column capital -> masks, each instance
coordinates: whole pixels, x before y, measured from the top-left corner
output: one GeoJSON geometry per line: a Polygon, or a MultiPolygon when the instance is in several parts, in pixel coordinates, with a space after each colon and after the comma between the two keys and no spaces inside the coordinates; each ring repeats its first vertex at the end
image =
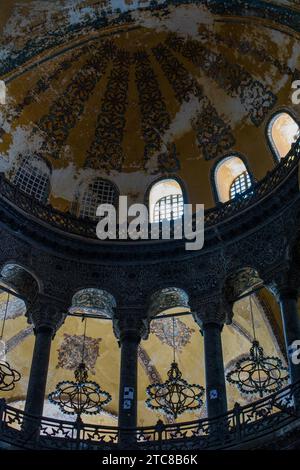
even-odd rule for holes
{"type": "Polygon", "coordinates": [[[134,339],[138,341],[142,339],[147,339],[149,334],[150,326],[150,320],[147,315],[145,309],[138,307],[126,307],[124,308],[117,308],[113,318],[113,328],[115,336],[122,342],[125,337],[134,339]]]}
{"type": "Polygon", "coordinates": [[[28,319],[28,322],[34,326],[34,331],[36,332],[40,329],[51,329],[54,335],[56,332],[64,322],[67,315],[67,309],[66,305],[62,302],[58,300],[43,294],[39,294],[34,302],[27,311],[26,315],[28,319]]]}
{"type": "Polygon", "coordinates": [[[226,300],[224,296],[220,295],[220,296],[199,299],[199,301],[194,302],[190,301],[193,313],[193,317],[201,329],[210,324],[215,324],[221,327],[225,324],[231,324],[233,315],[232,305],[226,300]]]}

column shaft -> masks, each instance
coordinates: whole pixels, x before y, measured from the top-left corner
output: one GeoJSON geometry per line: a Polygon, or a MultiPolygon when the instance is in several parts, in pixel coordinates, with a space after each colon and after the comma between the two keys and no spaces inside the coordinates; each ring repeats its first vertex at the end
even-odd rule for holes
{"type": "Polygon", "coordinates": [[[129,336],[125,336],[121,341],[121,359],[120,378],[119,401],[119,427],[124,428],[136,428],[137,424],[137,397],[138,389],[137,371],[138,367],[137,356],[138,352],[139,338],[129,336]]]}
{"type": "Polygon", "coordinates": [[[285,342],[288,359],[291,383],[296,383],[294,382],[300,381],[300,364],[293,363],[292,359],[293,345],[294,341],[300,340],[300,319],[298,314],[297,303],[297,295],[291,295],[285,294],[280,296],[280,302],[281,314],[284,332],[285,342]]]}
{"type": "Polygon", "coordinates": [[[202,326],[202,328],[204,339],[205,361],[206,391],[208,418],[214,418],[227,413],[227,405],[226,390],[224,368],[222,346],[221,336],[222,326],[216,323],[207,323],[202,326]]]}
{"type": "Polygon", "coordinates": [[[25,409],[25,413],[38,417],[42,416],[44,403],[49,361],[53,331],[51,328],[44,327],[40,327],[36,332],[34,349],[31,366],[25,409]]]}

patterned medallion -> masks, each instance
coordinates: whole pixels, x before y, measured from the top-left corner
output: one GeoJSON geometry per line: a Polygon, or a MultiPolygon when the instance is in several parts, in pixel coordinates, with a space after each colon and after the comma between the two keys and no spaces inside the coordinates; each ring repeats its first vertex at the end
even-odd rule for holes
{"type": "Polygon", "coordinates": [[[62,368],[70,370],[75,370],[78,366],[79,363],[84,362],[91,373],[95,375],[95,370],[96,362],[99,356],[99,345],[102,340],[101,338],[97,338],[85,337],[84,356],[82,362],[82,356],[84,337],[83,335],[78,336],[76,335],[70,335],[65,333],[63,340],[58,350],[58,363],[56,368],[62,368]]]}

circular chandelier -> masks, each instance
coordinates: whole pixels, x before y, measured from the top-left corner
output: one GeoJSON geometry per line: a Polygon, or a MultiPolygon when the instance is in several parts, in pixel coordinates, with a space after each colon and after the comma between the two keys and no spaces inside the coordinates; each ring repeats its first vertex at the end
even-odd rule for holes
{"type": "Polygon", "coordinates": [[[88,372],[84,363],[80,363],[74,373],[76,381],[63,381],[57,384],[55,391],[49,394],[49,401],[58,406],[63,413],[68,414],[75,414],[79,416],[82,414],[97,414],[101,412],[104,406],[112,400],[111,395],[107,392],[102,390],[96,382],[88,381],[88,372]]]}
{"type": "Polygon", "coordinates": [[[197,409],[200,409],[203,403],[204,388],[197,384],[189,384],[186,380],[182,378],[182,374],[175,360],[175,321],[173,316],[173,352],[174,356],[170,369],[167,373],[168,379],[162,383],[154,383],[149,385],[146,390],[148,397],[146,401],[146,406],[153,411],[159,411],[164,414],[175,419],[185,412],[191,412],[197,409]]]}
{"type": "Polygon", "coordinates": [[[76,381],[62,381],[57,384],[55,389],[48,397],[50,402],[58,406],[63,413],[72,415],[76,414],[78,418],[83,414],[97,414],[101,412],[104,406],[108,404],[112,399],[111,395],[100,387],[96,382],[88,380],[88,372],[85,364],[83,360],[85,349],[86,327],[86,318],[85,323],[83,343],[82,354],[82,359],[74,373],[76,381]]]}
{"type": "Polygon", "coordinates": [[[288,368],[284,366],[280,358],[272,356],[266,356],[263,349],[256,338],[251,295],[249,297],[254,340],[253,340],[249,355],[237,361],[234,367],[226,376],[227,381],[232,384],[236,385],[240,392],[247,394],[256,395],[262,397],[266,394],[274,393],[282,388],[288,380],[288,368]]]}
{"type": "Polygon", "coordinates": [[[15,385],[15,383],[19,381],[21,378],[21,374],[17,371],[11,368],[10,364],[6,362],[2,361],[0,361],[0,390],[3,391],[9,391],[14,389],[15,385]]]}
{"type": "MultiPolygon", "coordinates": [[[[20,381],[21,375],[19,372],[12,368],[8,362],[0,360],[0,391],[10,391],[14,389],[16,382],[20,381]]],[[[0,336],[0,340],[4,339],[3,338],[8,309],[10,297],[8,293],[2,327],[0,336]]]]}
{"type": "Polygon", "coordinates": [[[193,411],[197,409],[200,409],[203,404],[202,398],[204,393],[204,388],[196,384],[190,384],[182,378],[182,374],[176,362],[172,362],[171,367],[167,374],[169,379],[163,383],[155,383],[150,385],[146,388],[146,392],[149,397],[146,401],[146,404],[149,409],[159,411],[166,415],[174,418],[175,419],[181,414],[187,411],[193,411]]]}

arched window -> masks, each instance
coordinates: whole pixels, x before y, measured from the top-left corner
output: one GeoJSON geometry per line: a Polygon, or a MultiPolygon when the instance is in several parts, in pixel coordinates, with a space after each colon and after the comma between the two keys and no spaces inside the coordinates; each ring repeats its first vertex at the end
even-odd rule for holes
{"type": "Polygon", "coordinates": [[[151,188],[149,198],[149,212],[150,222],[160,222],[164,220],[174,220],[183,216],[184,201],[181,186],[175,179],[165,179],[154,184],[151,188]]]}
{"type": "Polygon", "coordinates": [[[269,140],[274,151],[279,161],[287,155],[290,150],[292,145],[300,136],[300,129],[298,124],[293,117],[289,114],[285,112],[280,112],[273,117],[270,122],[268,126],[268,134],[269,140]]]}
{"type": "Polygon", "coordinates": [[[96,179],[90,183],[84,193],[80,202],[80,208],[79,213],[81,217],[85,217],[96,221],[96,213],[97,209],[100,204],[111,204],[117,207],[117,201],[119,194],[118,190],[114,184],[107,180],[101,179],[96,179]]]}
{"type": "Polygon", "coordinates": [[[216,167],[214,176],[218,199],[221,202],[225,202],[233,198],[247,190],[251,186],[252,182],[251,177],[242,159],[236,156],[229,156],[220,161],[216,167]]]}
{"type": "Polygon", "coordinates": [[[41,202],[46,203],[49,195],[50,189],[50,170],[46,163],[40,158],[36,156],[28,156],[23,159],[14,176],[12,181],[20,190],[36,199],[41,202]]]}

